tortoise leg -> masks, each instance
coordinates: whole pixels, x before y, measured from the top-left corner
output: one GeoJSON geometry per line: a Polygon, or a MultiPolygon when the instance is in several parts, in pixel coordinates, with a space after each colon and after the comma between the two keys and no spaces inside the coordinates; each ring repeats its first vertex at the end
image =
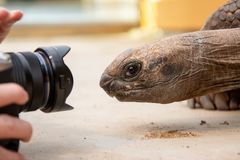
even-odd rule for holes
{"type": "Polygon", "coordinates": [[[198,108],[203,108],[209,110],[236,110],[240,109],[240,89],[236,90],[233,90],[231,91],[214,94],[209,94],[204,96],[196,97],[193,99],[188,100],[188,106],[195,109],[198,108]]]}
{"type": "Polygon", "coordinates": [[[230,100],[229,104],[230,110],[235,110],[240,109],[240,89],[232,91],[231,90],[229,94],[230,96],[230,100]]]}

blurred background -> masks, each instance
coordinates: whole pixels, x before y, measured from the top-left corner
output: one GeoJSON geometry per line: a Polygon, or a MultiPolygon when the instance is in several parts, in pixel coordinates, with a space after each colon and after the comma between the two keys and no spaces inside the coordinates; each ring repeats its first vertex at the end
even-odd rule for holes
{"type": "Polygon", "coordinates": [[[155,33],[160,30],[167,31],[188,31],[197,30],[202,26],[209,15],[222,4],[227,0],[200,0],[196,1],[190,0],[0,0],[1,5],[10,9],[21,9],[25,14],[24,18],[16,27],[12,34],[17,35],[44,35],[55,34],[59,35],[68,34],[78,34],[115,33],[131,31],[133,29],[140,28],[141,32],[137,34],[155,33]]]}

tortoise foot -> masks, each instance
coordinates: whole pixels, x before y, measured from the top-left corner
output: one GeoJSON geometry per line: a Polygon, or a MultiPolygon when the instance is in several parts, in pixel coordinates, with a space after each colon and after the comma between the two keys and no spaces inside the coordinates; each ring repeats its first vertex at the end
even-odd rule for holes
{"type": "Polygon", "coordinates": [[[201,108],[209,110],[239,110],[240,108],[240,89],[236,90],[233,90],[231,91],[214,94],[209,94],[204,96],[196,97],[192,99],[188,100],[188,106],[195,109],[197,108],[201,108]]]}

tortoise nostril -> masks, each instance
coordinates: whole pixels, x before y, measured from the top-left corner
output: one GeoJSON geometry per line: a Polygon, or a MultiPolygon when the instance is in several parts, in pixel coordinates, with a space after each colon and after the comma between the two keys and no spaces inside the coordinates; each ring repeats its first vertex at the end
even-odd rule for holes
{"type": "Polygon", "coordinates": [[[100,85],[104,90],[109,90],[110,89],[110,85],[113,79],[112,77],[107,74],[104,74],[101,76],[100,85]]]}

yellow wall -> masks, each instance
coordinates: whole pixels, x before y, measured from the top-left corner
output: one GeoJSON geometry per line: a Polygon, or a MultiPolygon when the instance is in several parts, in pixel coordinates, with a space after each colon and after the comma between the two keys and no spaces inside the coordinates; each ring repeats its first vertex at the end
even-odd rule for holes
{"type": "Polygon", "coordinates": [[[157,26],[163,29],[170,30],[182,31],[187,30],[193,30],[200,29],[201,27],[210,15],[220,6],[225,3],[226,3],[227,0],[140,0],[141,22],[142,26],[145,27],[153,26],[157,26]]]}

